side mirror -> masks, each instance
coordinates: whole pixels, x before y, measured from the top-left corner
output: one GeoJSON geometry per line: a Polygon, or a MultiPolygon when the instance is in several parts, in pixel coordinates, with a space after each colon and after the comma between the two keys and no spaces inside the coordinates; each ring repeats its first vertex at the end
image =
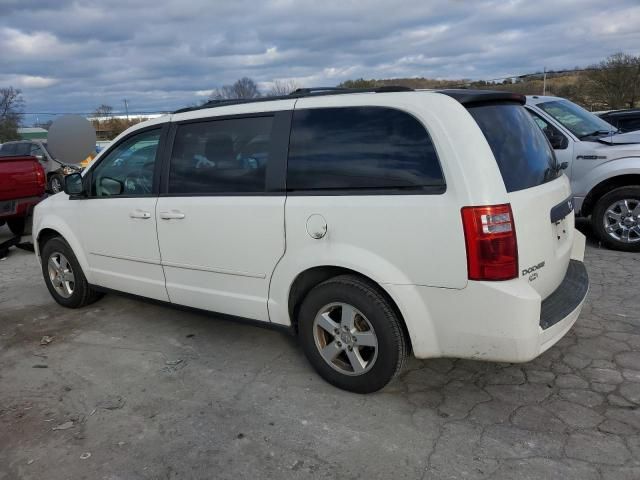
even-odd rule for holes
{"type": "Polygon", "coordinates": [[[551,135],[550,134],[549,139],[551,145],[554,150],[565,149],[568,147],[568,140],[565,136],[561,135],[551,135]]]}
{"type": "Polygon", "coordinates": [[[71,196],[82,196],[85,194],[82,177],[80,173],[73,173],[64,177],[64,192],[71,196]]]}
{"type": "Polygon", "coordinates": [[[102,177],[100,180],[100,186],[102,190],[105,194],[110,196],[115,195],[120,195],[124,190],[124,184],[118,180],[108,177],[102,177]]]}
{"type": "Polygon", "coordinates": [[[35,157],[36,157],[38,161],[43,162],[47,161],[46,160],[44,156],[45,155],[35,155],[35,157]]]}

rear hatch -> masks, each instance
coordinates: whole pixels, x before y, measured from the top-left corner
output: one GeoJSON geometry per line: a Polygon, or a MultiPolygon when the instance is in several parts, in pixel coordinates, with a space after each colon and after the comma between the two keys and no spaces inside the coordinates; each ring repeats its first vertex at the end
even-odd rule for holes
{"type": "Polygon", "coordinates": [[[467,106],[468,110],[480,127],[492,150],[504,181],[514,218],[518,250],[519,279],[528,283],[545,299],[561,284],[569,264],[574,233],[573,205],[569,181],[558,169],[554,153],[543,133],[537,126],[519,102],[494,102],[467,106]]]}
{"type": "Polygon", "coordinates": [[[35,157],[27,156],[0,157],[0,201],[13,200],[30,197],[38,197],[44,195],[44,188],[43,173],[39,164],[35,157]]]}

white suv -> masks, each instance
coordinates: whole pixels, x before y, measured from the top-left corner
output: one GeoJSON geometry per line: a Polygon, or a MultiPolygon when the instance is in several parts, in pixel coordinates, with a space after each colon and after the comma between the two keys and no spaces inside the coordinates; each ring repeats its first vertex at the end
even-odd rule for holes
{"type": "Polygon", "coordinates": [[[56,302],[75,309],[97,299],[101,292],[115,290],[170,303],[266,323],[296,333],[309,360],[323,378],[341,388],[362,393],[379,390],[399,372],[410,350],[418,358],[453,357],[510,362],[530,361],[565,335],[578,317],[589,286],[583,262],[584,236],[575,231],[569,182],[558,168],[548,141],[523,107],[525,97],[499,92],[467,91],[406,91],[400,87],[358,92],[304,89],[286,97],[256,101],[220,102],[185,110],[132,127],[117,138],[84,173],[67,177],[65,193],[51,197],[36,207],[34,234],[46,284],[56,302]]]}

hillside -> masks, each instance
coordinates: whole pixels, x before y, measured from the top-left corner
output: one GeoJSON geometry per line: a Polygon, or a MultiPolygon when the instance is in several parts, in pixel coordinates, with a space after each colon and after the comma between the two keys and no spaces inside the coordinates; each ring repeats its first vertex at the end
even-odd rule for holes
{"type": "MultiPolygon", "coordinates": [[[[344,82],[339,86],[353,88],[392,85],[397,85],[415,88],[469,88],[505,90],[528,95],[543,95],[543,80],[541,75],[536,77],[510,79],[500,82],[473,81],[468,79],[441,80],[421,77],[416,78],[364,79],[351,80],[344,82]]],[[[563,97],[575,102],[592,111],[604,110],[612,108],[608,103],[592,93],[593,89],[590,79],[582,72],[570,72],[566,73],[548,73],[546,83],[546,94],[563,97]]]]}

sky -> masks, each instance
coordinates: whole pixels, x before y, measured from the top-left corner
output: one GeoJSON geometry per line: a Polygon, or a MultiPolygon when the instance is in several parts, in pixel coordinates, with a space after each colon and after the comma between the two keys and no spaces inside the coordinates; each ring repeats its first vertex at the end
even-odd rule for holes
{"type": "MultiPolygon", "coordinates": [[[[640,0],[406,0],[402,1],[302,0],[223,1],[213,0],[0,0],[0,86],[13,86],[22,89],[26,113],[39,113],[39,121],[51,119],[41,113],[89,113],[102,103],[113,106],[115,111],[124,111],[123,99],[127,99],[130,112],[168,111],[199,102],[215,88],[247,75],[254,80],[266,91],[274,80],[293,80],[301,86],[333,86],[346,79],[363,78],[424,77],[450,79],[490,79],[541,71],[591,65],[618,51],[638,55],[640,50],[640,0]]],[[[34,122],[35,115],[26,115],[25,122],[34,122]]]]}

